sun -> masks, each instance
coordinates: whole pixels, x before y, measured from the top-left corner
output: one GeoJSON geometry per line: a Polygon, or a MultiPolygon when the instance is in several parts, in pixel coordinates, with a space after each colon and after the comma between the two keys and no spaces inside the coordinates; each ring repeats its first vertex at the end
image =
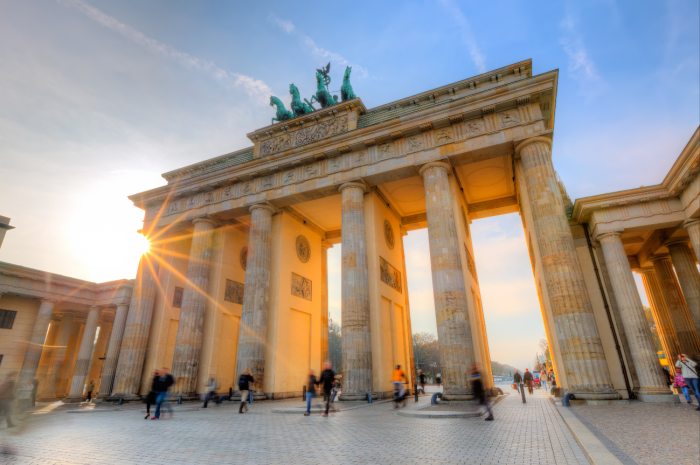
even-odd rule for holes
{"type": "Polygon", "coordinates": [[[145,254],[149,252],[151,245],[149,239],[144,236],[139,234],[137,240],[134,240],[132,246],[134,255],[138,255],[140,256],[145,254]]]}

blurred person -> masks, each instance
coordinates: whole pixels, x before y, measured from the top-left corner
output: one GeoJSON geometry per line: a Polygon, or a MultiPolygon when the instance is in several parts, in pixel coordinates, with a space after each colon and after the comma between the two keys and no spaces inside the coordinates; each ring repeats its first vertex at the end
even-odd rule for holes
{"type": "Polygon", "coordinates": [[[696,362],[688,358],[686,354],[678,354],[678,360],[675,365],[676,367],[681,369],[682,376],[688,386],[694,393],[699,405],[696,409],[700,411],[700,384],[698,379],[697,366],[696,362]]]}
{"type": "Polygon", "coordinates": [[[436,377],[436,384],[439,386],[441,386],[441,382],[442,380],[441,375],[439,372],[436,377]]]}
{"type": "Polygon", "coordinates": [[[155,385],[157,394],[156,397],[156,405],[155,416],[150,419],[155,420],[159,419],[161,410],[164,404],[168,412],[170,417],[172,417],[172,410],[166,401],[169,389],[175,382],[173,376],[169,374],[169,369],[164,366],[161,371],[158,381],[155,385]]]}
{"type": "Polygon", "coordinates": [[[12,414],[15,395],[15,388],[17,373],[10,373],[2,383],[0,383],[0,421],[4,416],[8,428],[14,427],[15,425],[12,421],[12,414]]]}
{"type": "Polygon", "coordinates": [[[688,390],[688,385],[684,379],[682,375],[682,370],[679,368],[676,369],[676,374],[674,378],[673,387],[681,391],[686,399],[687,403],[691,403],[690,396],[688,390]]]}
{"type": "Polygon", "coordinates": [[[32,382],[31,403],[30,407],[34,407],[36,404],[36,396],[38,391],[39,381],[37,378],[34,378],[32,382]]]}
{"type": "Polygon", "coordinates": [[[473,365],[470,380],[471,388],[479,405],[483,405],[488,413],[489,414],[485,421],[493,421],[494,417],[483,386],[482,377],[477,365],[473,365]]]}
{"type": "Polygon", "coordinates": [[[419,382],[420,386],[423,391],[424,394],[425,392],[426,376],[422,370],[419,370],[418,373],[419,382]]]}
{"type": "Polygon", "coordinates": [[[540,374],[540,377],[539,377],[542,389],[546,392],[547,388],[547,374],[545,370],[543,369],[540,374]]]}
{"type": "Polygon", "coordinates": [[[662,368],[666,381],[667,386],[671,387],[674,381],[675,375],[672,375],[668,366],[666,365],[665,364],[662,368]]]}
{"type": "MultiPolygon", "coordinates": [[[[206,393],[204,401],[203,408],[207,408],[208,406],[208,402],[216,395],[216,391],[218,388],[218,386],[214,377],[212,377],[206,385],[207,389],[207,393],[206,393]]],[[[218,400],[217,403],[218,405],[218,400]]]]}
{"type": "Polygon", "coordinates": [[[159,370],[154,370],[152,374],[152,378],[151,389],[147,395],[145,400],[146,404],[147,414],[144,419],[148,419],[150,416],[150,406],[156,403],[156,399],[158,392],[157,392],[160,375],[159,370]]]}
{"type": "Polygon", "coordinates": [[[523,374],[523,379],[525,383],[527,386],[529,394],[532,395],[533,393],[533,378],[532,373],[530,373],[528,368],[527,367],[524,376],[523,374]]]}
{"type": "Polygon", "coordinates": [[[320,383],[316,378],[314,371],[310,369],[309,372],[308,382],[306,396],[307,405],[307,409],[304,415],[306,416],[310,416],[310,411],[312,398],[316,397],[316,386],[320,383]]]}
{"type": "Polygon", "coordinates": [[[87,402],[91,402],[92,398],[92,394],[95,388],[95,385],[94,380],[90,380],[87,387],[87,402]]]}
{"type": "Polygon", "coordinates": [[[394,395],[395,409],[401,403],[405,400],[405,396],[406,392],[403,385],[403,380],[408,381],[400,365],[396,365],[396,367],[393,372],[392,381],[394,388],[394,395]]]}
{"type": "Polygon", "coordinates": [[[255,382],[250,370],[246,368],[241,375],[239,379],[238,384],[239,390],[241,394],[241,401],[239,409],[240,414],[244,413],[248,411],[248,407],[246,406],[246,402],[250,394],[250,384],[255,382]]]}
{"type": "Polygon", "coordinates": [[[331,363],[328,361],[324,363],[324,369],[322,373],[320,378],[319,383],[322,386],[324,398],[326,401],[326,408],[323,417],[328,417],[332,395],[332,391],[335,379],[336,374],[331,368],[331,363]]]}
{"type": "Polygon", "coordinates": [[[520,394],[520,385],[521,385],[523,381],[522,377],[518,371],[519,370],[515,370],[515,373],[513,377],[513,381],[516,387],[518,394],[520,394]]]}

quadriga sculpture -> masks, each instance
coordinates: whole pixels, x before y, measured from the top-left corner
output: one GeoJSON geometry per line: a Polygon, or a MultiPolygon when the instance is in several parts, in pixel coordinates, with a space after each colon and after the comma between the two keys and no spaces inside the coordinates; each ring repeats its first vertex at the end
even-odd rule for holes
{"type": "Polygon", "coordinates": [[[276,106],[276,117],[271,118],[271,124],[274,124],[275,121],[283,122],[292,119],[294,116],[294,114],[286,109],[282,101],[278,98],[274,96],[270,96],[270,106],[276,106]]]}
{"type": "Polygon", "coordinates": [[[313,107],[301,101],[300,93],[297,87],[292,83],[289,88],[289,91],[292,97],[291,107],[295,117],[304,115],[310,113],[314,111],[313,107]]]}
{"type": "Polygon", "coordinates": [[[330,78],[327,74],[330,68],[330,62],[324,70],[317,70],[316,76],[317,86],[317,92],[311,97],[311,101],[304,100],[311,106],[315,99],[323,108],[337,104],[337,97],[331,95],[327,88],[327,82],[330,83],[330,78]]]}
{"type": "Polygon", "coordinates": [[[352,70],[352,66],[347,66],[344,73],[343,82],[340,90],[341,96],[341,100],[345,101],[356,98],[352,86],[350,82],[350,75],[352,70]]]}

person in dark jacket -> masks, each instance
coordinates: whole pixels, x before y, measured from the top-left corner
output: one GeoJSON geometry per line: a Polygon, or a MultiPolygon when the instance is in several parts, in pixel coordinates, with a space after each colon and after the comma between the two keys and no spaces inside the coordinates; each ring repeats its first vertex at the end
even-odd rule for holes
{"type": "Polygon", "coordinates": [[[150,392],[147,394],[145,402],[146,402],[147,414],[144,419],[148,419],[150,416],[150,407],[156,403],[157,392],[160,375],[159,370],[154,370],[152,374],[152,383],[150,392]]]}
{"type": "Polygon", "coordinates": [[[317,379],[313,370],[309,370],[309,375],[306,396],[307,406],[307,410],[304,415],[309,416],[310,415],[311,401],[313,397],[316,397],[316,386],[320,383],[317,379]]]}
{"type": "Polygon", "coordinates": [[[165,403],[170,415],[172,417],[172,410],[165,401],[166,401],[169,388],[175,383],[174,377],[168,373],[169,369],[164,367],[162,370],[157,382],[158,383],[153,383],[157,393],[156,398],[156,407],[155,416],[150,419],[155,420],[160,418],[161,408],[165,403]]]}
{"type": "Polygon", "coordinates": [[[522,382],[522,377],[519,373],[518,370],[515,370],[515,375],[514,373],[513,381],[516,386],[518,392],[520,395],[520,386],[522,382]]]}
{"type": "Polygon", "coordinates": [[[38,391],[39,381],[37,378],[34,378],[32,382],[31,401],[31,405],[33,408],[36,404],[36,395],[38,391]]]}
{"type": "Polygon", "coordinates": [[[526,368],[526,371],[523,377],[523,379],[528,388],[528,391],[531,396],[533,393],[533,378],[532,373],[529,372],[529,369],[526,368]]]}
{"type": "Polygon", "coordinates": [[[423,391],[424,394],[425,392],[425,390],[426,376],[422,370],[419,370],[419,376],[418,374],[419,382],[420,386],[423,391]]]}
{"type": "Polygon", "coordinates": [[[493,413],[486,397],[486,394],[483,385],[481,373],[479,372],[478,368],[475,364],[472,368],[472,372],[470,378],[471,388],[474,394],[477,401],[479,405],[484,405],[489,415],[485,420],[488,421],[493,421],[494,419],[493,413]]]}
{"type": "Polygon", "coordinates": [[[327,418],[329,411],[330,407],[332,390],[335,379],[335,372],[331,368],[331,362],[325,362],[324,367],[325,368],[321,374],[319,383],[321,384],[323,390],[324,398],[327,402],[325,412],[323,416],[327,418]]]}
{"type": "Polygon", "coordinates": [[[239,413],[244,413],[248,411],[248,407],[245,405],[248,400],[250,389],[250,384],[255,382],[253,377],[249,369],[245,369],[239,378],[238,384],[239,390],[241,393],[241,403],[239,409],[239,413]]]}

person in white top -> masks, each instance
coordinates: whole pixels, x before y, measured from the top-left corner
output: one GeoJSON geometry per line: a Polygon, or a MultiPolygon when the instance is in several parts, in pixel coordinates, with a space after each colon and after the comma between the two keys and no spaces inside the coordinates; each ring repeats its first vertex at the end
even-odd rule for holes
{"type": "MultiPolygon", "coordinates": [[[[688,358],[686,354],[678,354],[678,360],[675,365],[676,367],[681,369],[681,373],[688,386],[695,394],[696,400],[700,403],[700,389],[697,366],[696,362],[688,358]]],[[[700,406],[695,409],[700,411],[700,406]]]]}

